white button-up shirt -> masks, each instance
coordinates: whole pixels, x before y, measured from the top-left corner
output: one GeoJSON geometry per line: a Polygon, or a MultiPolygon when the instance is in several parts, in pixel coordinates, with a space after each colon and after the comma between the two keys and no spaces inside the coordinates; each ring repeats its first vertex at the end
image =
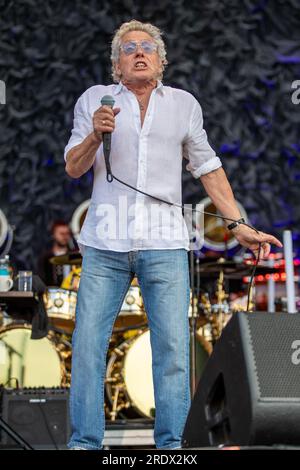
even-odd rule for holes
{"type": "MultiPolygon", "coordinates": [[[[122,110],[115,118],[115,129],[112,136],[110,160],[113,175],[133,186],[152,195],[177,204],[181,204],[182,157],[188,160],[187,168],[196,179],[218,168],[223,164],[210,146],[203,125],[202,110],[197,100],[188,92],[164,85],[160,81],[152,92],[142,127],[139,106],[136,96],[121,83],[107,86],[97,85],[90,88],[82,94],[75,105],[73,129],[64,153],[65,157],[71,148],[81,143],[93,130],[92,116],[101,104],[101,100],[104,95],[112,95],[115,100],[115,106],[122,110]]],[[[98,149],[93,167],[94,178],[91,202],[78,240],[79,246],[86,245],[101,249],[117,251],[126,251],[146,249],[171,249],[182,248],[189,249],[189,234],[180,208],[170,206],[138,193],[122,185],[115,180],[111,183],[107,182],[102,143],[98,149]]]]}

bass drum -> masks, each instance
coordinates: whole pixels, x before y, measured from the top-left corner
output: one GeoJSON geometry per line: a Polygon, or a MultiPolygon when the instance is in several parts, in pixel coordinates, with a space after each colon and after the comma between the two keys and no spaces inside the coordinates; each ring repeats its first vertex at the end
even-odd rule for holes
{"type": "MultiPolygon", "coordinates": [[[[110,355],[107,367],[105,388],[108,402],[106,409],[107,418],[113,420],[120,418],[138,418],[143,417],[150,418],[154,418],[155,414],[155,407],[152,374],[152,358],[150,340],[150,332],[148,329],[144,331],[140,330],[136,336],[129,340],[125,341],[113,349],[110,355]]],[[[201,374],[204,366],[209,355],[210,348],[205,339],[197,337],[196,353],[197,365],[197,375],[201,374]]]]}
{"type": "Polygon", "coordinates": [[[49,336],[36,340],[31,340],[31,328],[23,325],[10,325],[0,330],[0,383],[5,386],[28,387],[59,387],[65,384],[65,369],[63,360],[54,342],[54,337],[49,336]]]}

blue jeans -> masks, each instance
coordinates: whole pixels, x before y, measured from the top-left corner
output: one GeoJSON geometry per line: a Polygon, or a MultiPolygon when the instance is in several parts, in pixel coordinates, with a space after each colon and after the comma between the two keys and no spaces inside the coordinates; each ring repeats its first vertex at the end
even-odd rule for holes
{"type": "Polygon", "coordinates": [[[189,286],[188,257],[185,249],[120,252],[101,250],[85,246],[76,312],[76,325],[73,336],[72,373],[70,403],[72,434],[69,444],[69,448],[77,446],[87,449],[101,449],[105,426],[104,403],[104,386],[107,351],[114,324],[135,272],[138,278],[149,322],[152,353],[153,380],[156,411],[154,435],[156,448],[169,449],[180,447],[182,434],[190,405],[189,362],[189,328],[188,315],[190,290],[189,286]]]}

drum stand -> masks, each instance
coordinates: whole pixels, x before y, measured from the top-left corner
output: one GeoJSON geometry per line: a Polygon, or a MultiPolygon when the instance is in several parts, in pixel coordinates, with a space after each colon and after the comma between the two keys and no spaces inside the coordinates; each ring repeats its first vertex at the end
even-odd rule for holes
{"type": "Polygon", "coordinates": [[[34,450],[30,445],[29,443],[28,443],[15,431],[0,417],[0,429],[1,429],[5,432],[18,444],[24,449],[22,450],[34,450]]]}

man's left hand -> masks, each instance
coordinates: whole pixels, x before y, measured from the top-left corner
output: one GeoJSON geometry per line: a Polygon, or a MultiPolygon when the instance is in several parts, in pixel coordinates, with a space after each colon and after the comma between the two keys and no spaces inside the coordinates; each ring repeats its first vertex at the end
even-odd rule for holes
{"type": "Polygon", "coordinates": [[[231,230],[235,237],[241,245],[245,247],[250,249],[254,254],[257,258],[259,248],[259,244],[261,241],[261,249],[260,258],[265,259],[269,257],[271,246],[272,243],[280,248],[284,245],[275,237],[269,234],[260,231],[257,233],[253,230],[246,226],[240,223],[235,229],[231,230]]]}

